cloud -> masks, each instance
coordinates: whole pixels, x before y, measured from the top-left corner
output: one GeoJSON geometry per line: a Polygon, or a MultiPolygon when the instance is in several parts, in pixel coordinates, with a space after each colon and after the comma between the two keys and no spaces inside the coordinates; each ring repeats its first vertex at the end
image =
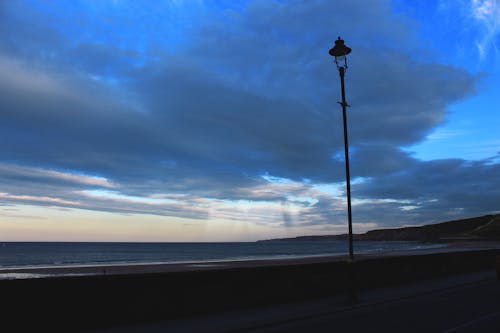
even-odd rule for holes
{"type": "Polygon", "coordinates": [[[499,51],[497,47],[498,36],[500,32],[500,2],[497,0],[458,0],[460,1],[440,0],[440,10],[449,17],[452,17],[455,24],[459,23],[462,27],[462,34],[466,35],[466,44],[470,43],[471,37],[481,61],[484,61],[493,50],[495,54],[499,51]]]}
{"type": "MultiPolygon", "coordinates": [[[[24,14],[15,16],[12,9],[1,11],[6,20],[0,26],[3,35],[12,36],[21,27],[16,39],[9,38],[0,44],[0,130],[4,199],[24,201],[23,196],[38,198],[63,198],[86,209],[199,218],[239,219],[279,225],[323,225],[342,222],[342,199],[314,189],[314,185],[344,181],[343,160],[335,157],[343,150],[341,116],[336,102],[339,97],[338,74],[327,52],[339,33],[354,50],[346,79],[349,104],[348,120],[352,150],[353,177],[367,179],[358,189],[367,198],[385,198],[386,193],[399,193],[404,200],[421,200],[406,193],[413,178],[424,164],[400,149],[422,140],[446,119],[447,107],[473,94],[478,78],[450,65],[417,62],[410,55],[420,44],[412,29],[413,22],[393,15],[389,1],[332,1],[306,1],[248,1],[242,7],[225,10],[190,9],[194,19],[165,37],[161,35],[175,20],[166,25],[157,21],[157,12],[146,6],[142,20],[131,14],[128,2],[115,3],[116,18],[95,23],[88,11],[81,11],[83,30],[59,17],[52,17],[55,22],[67,22],[62,27],[47,23],[47,16],[57,15],[57,11],[49,13],[18,3],[24,14]],[[290,184],[277,184],[266,179],[265,174],[289,180],[290,184]],[[391,178],[395,187],[381,190],[380,181],[391,178]],[[148,24],[148,9],[156,26],[148,24]],[[244,201],[251,201],[252,205],[244,209],[244,201]]],[[[443,177],[443,185],[470,172],[491,172],[485,167],[477,164],[478,171],[471,168],[450,175],[442,168],[429,168],[429,177],[443,177]]],[[[361,218],[368,226],[385,216],[366,211],[371,219],[361,218]]],[[[103,8],[87,9],[101,18],[103,8]]],[[[434,185],[430,180],[421,189],[424,194],[434,185]]],[[[417,218],[421,221],[429,216],[423,213],[417,218]]],[[[183,3],[179,3],[176,10],[183,10],[183,3]]],[[[484,190],[496,192],[485,184],[484,190]]],[[[419,201],[419,209],[426,204],[419,201]]]]}
{"type": "Polygon", "coordinates": [[[114,185],[104,178],[79,174],[74,174],[51,170],[47,170],[36,168],[24,167],[12,164],[0,163],[0,172],[2,175],[1,179],[7,179],[26,180],[43,183],[49,182],[56,183],[60,183],[64,184],[69,183],[94,187],[114,188],[114,185]]]}
{"type": "Polygon", "coordinates": [[[29,203],[42,204],[50,205],[59,206],[57,205],[66,206],[77,206],[81,205],[78,202],[66,200],[60,198],[48,197],[44,196],[36,197],[38,196],[18,195],[13,195],[6,193],[0,192],[0,198],[7,201],[21,202],[31,204],[29,203]]]}
{"type": "Polygon", "coordinates": [[[492,48],[497,52],[496,43],[496,39],[500,31],[500,2],[497,0],[472,0],[470,5],[471,17],[475,21],[482,27],[482,34],[481,39],[476,42],[476,46],[481,57],[484,58],[490,49],[492,48]]]}
{"type": "MultiPolygon", "coordinates": [[[[354,185],[353,192],[357,197],[390,199],[394,200],[399,207],[399,213],[406,223],[419,223],[424,217],[428,221],[440,221],[456,217],[481,215],[487,212],[499,212],[500,191],[495,180],[500,178],[500,164],[490,164],[488,159],[474,162],[457,159],[450,160],[418,161],[412,166],[384,176],[374,178],[369,181],[354,185]],[[402,209],[409,203],[414,206],[409,212],[402,209]]],[[[402,222],[392,218],[385,221],[393,221],[402,222]]],[[[390,209],[394,212],[398,212],[398,209],[390,209]]]]}

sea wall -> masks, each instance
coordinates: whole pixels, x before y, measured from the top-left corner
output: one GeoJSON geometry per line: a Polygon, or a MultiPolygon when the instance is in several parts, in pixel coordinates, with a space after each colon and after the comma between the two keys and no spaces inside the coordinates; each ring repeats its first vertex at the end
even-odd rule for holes
{"type": "Polygon", "coordinates": [[[449,275],[495,268],[496,257],[500,254],[500,250],[484,250],[421,255],[367,258],[352,263],[340,261],[333,262],[246,268],[233,268],[220,270],[143,274],[74,277],[0,281],[2,325],[15,325],[21,332],[29,327],[53,331],[69,331],[85,328],[112,326],[121,324],[187,316],[319,298],[337,294],[348,294],[350,289],[362,290],[379,287],[429,279],[449,275]]]}

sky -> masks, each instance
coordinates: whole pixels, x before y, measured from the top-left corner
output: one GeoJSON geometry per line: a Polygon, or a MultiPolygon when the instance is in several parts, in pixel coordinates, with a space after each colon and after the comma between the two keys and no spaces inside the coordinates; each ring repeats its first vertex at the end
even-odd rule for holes
{"type": "Polygon", "coordinates": [[[375,229],[425,224],[500,212],[500,119],[497,114],[500,104],[500,64],[499,60],[500,0],[436,0],[424,1],[378,0],[159,0],[152,1],[100,0],[52,1],[14,0],[0,1],[0,241],[196,241],[246,241],[303,235],[347,233],[342,121],[338,70],[328,52],[339,35],[352,50],[346,74],[354,233],[375,229]]]}

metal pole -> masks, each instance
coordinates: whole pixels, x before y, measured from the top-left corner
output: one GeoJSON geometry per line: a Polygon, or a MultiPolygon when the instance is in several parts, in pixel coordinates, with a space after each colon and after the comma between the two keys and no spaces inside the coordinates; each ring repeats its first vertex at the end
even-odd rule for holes
{"type": "Polygon", "coordinates": [[[349,251],[349,257],[352,261],[354,259],[353,246],[352,217],[351,202],[350,177],[349,158],[348,141],[346,113],[346,109],[347,105],[345,95],[344,79],[345,73],[345,67],[339,67],[339,71],[341,83],[341,87],[342,101],[340,104],[342,105],[343,119],[344,139],[345,157],[346,179],[347,200],[348,212],[348,229],[349,251]]]}

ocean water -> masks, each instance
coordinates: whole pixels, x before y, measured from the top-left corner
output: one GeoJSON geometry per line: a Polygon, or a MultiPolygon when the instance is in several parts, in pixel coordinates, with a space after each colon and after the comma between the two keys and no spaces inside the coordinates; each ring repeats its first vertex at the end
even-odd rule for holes
{"type": "MultiPolygon", "coordinates": [[[[295,258],[338,255],[346,255],[348,247],[347,241],[328,241],[294,242],[281,241],[280,242],[216,243],[60,243],[12,242],[0,243],[0,268],[25,267],[75,266],[84,265],[138,264],[157,263],[177,263],[181,262],[202,263],[213,261],[295,258]]],[[[396,251],[408,251],[422,249],[430,249],[444,247],[440,244],[424,244],[416,242],[383,242],[357,241],[354,248],[355,253],[382,253],[396,251]]]]}

